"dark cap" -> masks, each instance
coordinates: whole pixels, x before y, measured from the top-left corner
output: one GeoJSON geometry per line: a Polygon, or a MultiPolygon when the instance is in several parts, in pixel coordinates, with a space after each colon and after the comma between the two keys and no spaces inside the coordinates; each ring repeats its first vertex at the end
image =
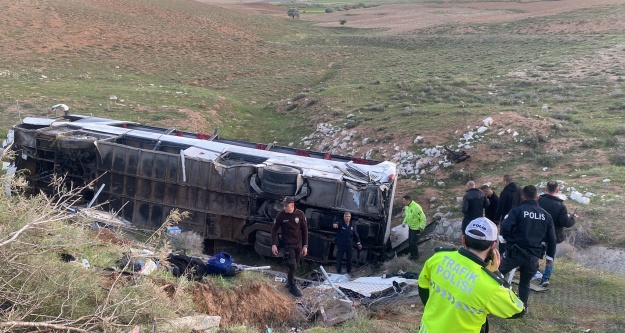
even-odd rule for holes
{"type": "Polygon", "coordinates": [[[281,205],[286,205],[292,203],[296,202],[295,201],[294,198],[290,197],[285,197],[281,203],[283,204],[281,205]]]}

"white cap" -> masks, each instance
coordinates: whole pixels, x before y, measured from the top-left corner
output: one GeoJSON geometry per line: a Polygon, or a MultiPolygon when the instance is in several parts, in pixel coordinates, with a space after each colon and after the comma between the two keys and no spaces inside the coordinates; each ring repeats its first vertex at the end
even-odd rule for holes
{"type": "Polygon", "coordinates": [[[496,241],[498,238],[498,231],[497,227],[493,222],[488,219],[484,217],[480,217],[471,221],[468,225],[465,230],[465,235],[472,238],[477,240],[490,241],[496,241]]]}

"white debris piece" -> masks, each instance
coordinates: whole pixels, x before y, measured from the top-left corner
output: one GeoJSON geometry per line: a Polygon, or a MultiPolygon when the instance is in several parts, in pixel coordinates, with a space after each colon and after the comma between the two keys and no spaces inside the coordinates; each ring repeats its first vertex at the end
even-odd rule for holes
{"type": "Polygon", "coordinates": [[[482,133],[483,133],[488,130],[488,127],[482,126],[483,127],[479,127],[477,130],[477,132],[481,134],[482,133]]]}
{"type": "Polygon", "coordinates": [[[416,144],[422,142],[424,138],[422,136],[418,136],[414,139],[413,143],[416,144]]]}
{"type": "Polygon", "coordinates": [[[354,116],[354,114],[349,114],[345,117],[348,119],[355,117],[354,116]]]}
{"type": "Polygon", "coordinates": [[[549,108],[547,104],[543,104],[542,107],[542,112],[547,112],[549,108]]]}
{"type": "Polygon", "coordinates": [[[594,194],[590,192],[585,192],[584,195],[585,197],[589,198],[595,195],[596,194],[594,194]]]}
{"type": "Polygon", "coordinates": [[[548,169],[548,167],[544,167],[543,166],[542,171],[547,171],[548,169]]]}
{"type": "Polygon", "coordinates": [[[518,135],[520,134],[516,131],[514,131],[513,135],[512,133],[513,137],[519,136],[518,135]]]}
{"type": "Polygon", "coordinates": [[[293,142],[289,142],[288,145],[288,147],[291,147],[295,144],[293,142]]]}
{"type": "Polygon", "coordinates": [[[483,120],[483,122],[484,126],[488,126],[488,127],[493,125],[494,121],[492,117],[489,117],[483,120]]]}
{"type": "Polygon", "coordinates": [[[499,136],[500,136],[504,134],[505,132],[506,131],[501,131],[496,134],[499,136]]]}
{"type": "Polygon", "coordinates": [[[366,145],[369,141],[370,140],[367,136],[367,138],[364,138],[362,141],[362,145],[366,145]]]}
{"type": "Polygon", "coordinates": [[[581,204],[589,204],[590,202],[590,198],[584,197],[580,192],[574,191],[573,191],[570,196],[571,200],[572,200],[581,204]]]}
{"type": "Polygon", "coordinates": [[[445,183],[442,181],[437,181],[437,185],[443,187],[441,186],[445,186],[445,183]]]}
{"type": "Polygon", "coordinates": [[[604,179],[603,182],[606,183],[610,182],[612,180],[608,179],[604,179]]]}
{"type": "Polygon", "coordinates": [[[436,197],[431,197],[430,200],[430,202],[432,202],[436,201],[436,197]]]}

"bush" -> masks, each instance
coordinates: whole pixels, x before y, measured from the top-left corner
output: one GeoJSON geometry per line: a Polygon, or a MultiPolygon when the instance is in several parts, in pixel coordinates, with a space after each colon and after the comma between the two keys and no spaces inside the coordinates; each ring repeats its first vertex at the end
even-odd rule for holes
{"type": "Polygon", "coordinates": [[[606,139],[605,144],[606,147],[614,147],[618,146],[619,142],[618,138],[616,137],[610,137],[606,139]]]}
{"type": "Polygon", "coordinates": [[[331,13],[335,12],[335,9],[332,7],[326,7],[325,9],[325,13],[331,13]]]}
{"type": "Polygon", "coordinates": [[[616,127],[613,132],[613,135],[625,135],[625,127],[624,125],[620,125],[616,127]]]}
{"type": "Polygon", "coordinates": [[[625,152],[623,151],[618,151],[610,159],[612,164],[619,166],[625,166],[625,152]]]}
{"type": "Polygon", "coordinates": [[[546,167],[551,167],[555,166],[557,161],[557,157],[552,155],[547,154],[543,154],[541,155],[537,155],[535,160],[538,165],[546,167]]]}

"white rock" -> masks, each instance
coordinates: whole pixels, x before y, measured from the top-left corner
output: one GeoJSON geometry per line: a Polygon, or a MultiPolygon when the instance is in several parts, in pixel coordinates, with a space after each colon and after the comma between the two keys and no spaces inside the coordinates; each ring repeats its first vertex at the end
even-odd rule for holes
{"type": "Polygon", "coordinates": [[[434,173],[435,172],[440,168],[438,167],[440,166],[437,165],[433,166],[430,170],[430,172],[434,173]]]}
{"type": "Polygon", "coordinates": [[[293,142],[289,142],[288,145],[288,147],[291,147],[295,144],[293,142]]]}
{"type": "Polygon", "coordinates": [[[488,130],[488,127],[482,126],[483,127],[479,127],[477,130],[478,133],[483,133],[488,130]]]}
{"type": "Polygon", "coordinates": [[[364,138],[362,141],[362,145],[366,145],[369,141],[370,140],[367,136],[367,138],[364,138]]]}
{"type": "Polygon", "coordinates": [[[516,131],[513,131],[515,132],[511,135],[514,137],[518,136],[520,134],[516,131]]]}
{"type": "Polygon", "coordinates": [[[192,331],[205,332],[211,332],[213,328],[218,328],[220,324],[221,316],[196,315],[194,316],[183,317],[177,319],[166,322],[160,327],[159,326],[159,331],[168,332],[192,331]]]}
{"type": "Polygon", "coordinates": [[[610,182],[612,180],[608,179],[604,179],[603,182],[606,183],[610,182]]]}
{"type": "Polygon", "coordinates": [[[341,136],[345,136],[349,134],[348,133],[346,130],[342,130],[344,131],[341,131],[341,136]]]}
{"type": "Polygon", "coordinates": [[[484,127],[485,126],[492,126],[494,122],[493,118],[491,117],[489,117],[483,120],[484,127]]]}
{"type": "Polygon", "coordinates": [[[466,149],[470,149],[473,147],[470,145],[465,145],[464,148],[466,149]]]}
{"type": "Polygon", "coordinates": [[[547,112],[549,108],[547,104],[543,104],[542,107],[542,112],[547,112]]]}
{"type": "Polygon", "coordinates": [[[442,181],[437,181],[437,185],[443,187],[441,186],[445,186],[445,183],[442,181]]]}
{"type": "Polygon", "coordinates": [[[343,138],[342,141],[347,142],[345,141],[350,141],[351,139],[351,137],[349,136],[347,136],[343,138]]]}
{"type": "Polygon", "coordinates": [[[501,131],[496,134],[500,136],[502,135],[506,132],[505,131],[501,131]]]}
{"type": "Polygon", "coordinates": [[[548,169],[548,167],[544,167],[543,166],[542,171],[547,171],[548,169]]]}
{"type": "Polygon", "coordinates": [[[424,138],[422,136],[418,136],[414,139],[413,143],[416,144],[422,142],[424,138]]]}
{"type": "Polygon", "coordinates": [[[430,202],[432,202],[436,201],[436,197],[431,197],[430,200],[430,202]]]}
{"type": "Polygon", "coordinates": [[[589,198],[595,195],[596,194],[594,194],[590,192],[585,192],[584,195],[585,197],[589,198]]]}
{"type": "Polygon", "coordinates": [[[453,164],[450,162],[444,162],[443,165],[444,168],[447,168],[451,166],[453,164]]]}
{"type": "Polygon", "coordinates": [[[398,146],[394,146],[394,150],[397,151],[401,150],[400,149],[400,147],[398,146]]]}
{"type": "Polygon", "coordinates": [[[342,143],[338,146],[342,149],[346,149],[347,147],[347,143],[345,142],[342,143]]]}
{"type": "Polygon", "coordinates": [[[355,116],[353,114],[349,114],[345,117],[348,119],[352,118],[355,116]]]}
{"type": "Polygon", "coordinates": [[[580,192],[574,191],[573,191],[570,196],[571,200],[572,200],[581,204],[589,204],[590,200],[590,198],[584,197],[580,192]]]}

